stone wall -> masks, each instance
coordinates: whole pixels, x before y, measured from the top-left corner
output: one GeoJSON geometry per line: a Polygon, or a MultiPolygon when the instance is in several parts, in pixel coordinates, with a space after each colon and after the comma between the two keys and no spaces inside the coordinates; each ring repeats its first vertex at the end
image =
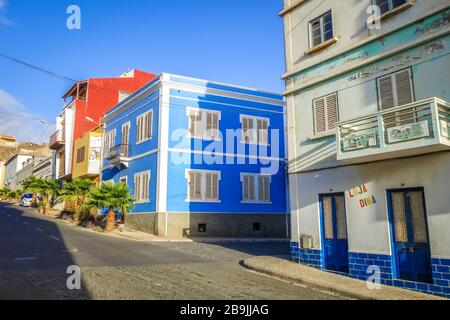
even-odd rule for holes
{"type": "Polygon", "coordinates": [[[140,231],[165,236],[167,231],[167,236],[172,237],[233,237],[256,238],[287,238],[287,228],[286,224],[289,219],[286,215],[274,214],[232,214],[210,213],[168,213],[168,220],[166,226],[166,213],[160,213],[158,214],[151,213],[147,214],[128,214],[126,220],[126,224],[130,227],[140,231]],[[206,225],[205,233],[199,231],[199,225],[206,225]]]}

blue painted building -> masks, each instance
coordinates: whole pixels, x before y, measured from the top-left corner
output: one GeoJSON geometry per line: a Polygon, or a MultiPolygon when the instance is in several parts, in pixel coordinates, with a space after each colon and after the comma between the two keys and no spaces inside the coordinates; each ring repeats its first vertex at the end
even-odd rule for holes
{"type": "Polygon", "coordinates": [[[240,87],[163,73],[155,80],[105,113],[104,157],[101,181],[126,182],[135,198],[135,205],[125,222],[140,230],[164,236],[266,237],[279,238],[287,237],[288,227],[284,128],[285,116],[285,103],[281,95],[240,87]]]}
{"type": "Polygon", "coordinates": [[[281,14],[285,22],[287,70],[283,77],[286,81],[289,175],[291,207],[291,252],[294,261],[363,280],[378,280],[381,284],[397,286],[450,298],[450,172],[448,168],[450,157],[450,6],[449,0],[376,0],[342,1],[327,0],[293,1],[285,0],[285,7],[281,14]]]}

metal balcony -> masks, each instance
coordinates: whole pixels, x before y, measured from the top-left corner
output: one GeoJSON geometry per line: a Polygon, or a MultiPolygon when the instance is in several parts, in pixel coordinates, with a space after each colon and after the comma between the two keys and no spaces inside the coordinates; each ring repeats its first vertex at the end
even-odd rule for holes
{"type": "Polygon", "coordinates": [[[51,135],[49,143],[49,148],[53,150],[57,150],[64,146],[65,145],[65,141],[63,133],[60,129],[53,134],[51,135]]]}
{"type": "Polygon", "coordinates": [[[337,159],[354,163],[387,159],[424,154],[437,151],[450,150],[450,104],[438,98],[431,98],[406,105],[377,112],[370,115],[337,123],[337,159]]]}
{"type": "Polygon", "coordinates": [[[112,147],[108,150],[105,155],[106,160],[112,164],[113,165],[119,167],[128,167],[128,165],[131,160],[130,156],[131,152],[131,146],[127,144],[123,144],[112,147]]]}

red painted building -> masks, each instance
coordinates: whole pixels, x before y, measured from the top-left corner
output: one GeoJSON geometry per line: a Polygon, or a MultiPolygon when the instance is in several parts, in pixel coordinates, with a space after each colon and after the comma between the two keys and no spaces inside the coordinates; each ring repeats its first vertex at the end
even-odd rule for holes
{"type": "Polygon", "coordinates": [[[127,96],[133,93],[149,82],[153,80],[157,75],[134,69],[134,70],[127,72],[116,78],[90,78],[86,80],[75,83],[63,96],[65,102],[63,111],[57,118],[57,131],[50,137],[50,148],[55,150],[56,162],[56,178],[63,180],[70,180],[72,172],[73,163],[76,159],[74,153],[74,141],[93,129],[98,126],[102,116],[105,112],[127,96]],[[86,120],[91,118],[93,121],[86,120]]]}

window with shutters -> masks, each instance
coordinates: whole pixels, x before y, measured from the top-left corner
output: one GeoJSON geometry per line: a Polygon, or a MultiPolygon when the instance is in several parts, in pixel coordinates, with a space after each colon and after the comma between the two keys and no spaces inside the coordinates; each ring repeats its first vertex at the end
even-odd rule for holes
{"type": "Polygon", "coordinates": [[[134,175],[134,194],[135,202],[140,203],[144,203],[149,201],[149,187],[150,175],[150,171],[146,171],[144,172],[138,173],[134,175]]]}
{"type": "Polygon", "coordinates": [[[270,123],[268,118],[257,117],[244,115],[241,115],[241,126],[242,134],[241,143],[249,144],[268,145],[269,143],[269,127],[270,123]]]}
{"type": "Polygon", "coordinates": [[[188,124],[188,137],[193,138],[208,140],[220,140],[219,123],[221,118],[221,114],[219,111],[215,111],[196,108],[187,108],[188,124]]]}
{"type": "Polygon", "coordinates": [[[265,175],[250,173],[241,173],[242,193],[242,203],[271,203],[270,190],[271,178],[269,175],[265,175]]]}
{"type": "Polygon", "coordinates": [[[313,100],[313,106],[314,128],[314,134],[317,135],[323,134],[334,133],[335,128],[338,120],[338,107],[337,94],[333,92],[333,94],[320,98],[313,100]]]}
{"type": "Polygon", "coordinates": [[[77,149],[77,163],[80,163],[84,161],[85,159],[85,155],[86,151],[85,147],[84,147],[77,149]]]}
{"type": "Polygon", "coordinates": [[[149,140],[152,138],[153,120],[153,110],[151,110],[137,117],[137,132],[136,143],[141,143],[149,140]]]}
{"type": "Polygon", "coordinates": [[[221,178],[221,174],[220,171],[200,170],[193,170],[189,169],[186,170],[187,188],[187,202],[220,202],[219,197],[219,182],[221,178]]]}
{"type": "Polygon", "coordinates": [[[130,122],[128,122],[123,125],[122,126],[122,138],[121,145],[122,143],[122,148],[121,152],[122,152],[124,156],[129,156],[129,138],[130,126],[130,122]]]}
{"type": "Polygon", "coordinates": [[[378,94],[379,98],[380,110],[385,110],[391,108],[408,104],[414,102],[413,93],[413,89],[412,78],[410,69],[407,69],[379,78],[377,82],[378,84],[378,94]]]}
{"type": "Polygon", "coordinates": [[[333,28],[332,15],[331,10],[323,15],[313,20],[309,23],[310,43],[310,47],[313,48],[333,38],[333,28]]]}
{"type": "Polygon", "coordinates": [[[110,151],[116,144],[115,140],[116,138],[116,130],[114,129],[105,134],[104,141],[104,153],[103,151],[104,156],[107,156],[110,151]]]}

